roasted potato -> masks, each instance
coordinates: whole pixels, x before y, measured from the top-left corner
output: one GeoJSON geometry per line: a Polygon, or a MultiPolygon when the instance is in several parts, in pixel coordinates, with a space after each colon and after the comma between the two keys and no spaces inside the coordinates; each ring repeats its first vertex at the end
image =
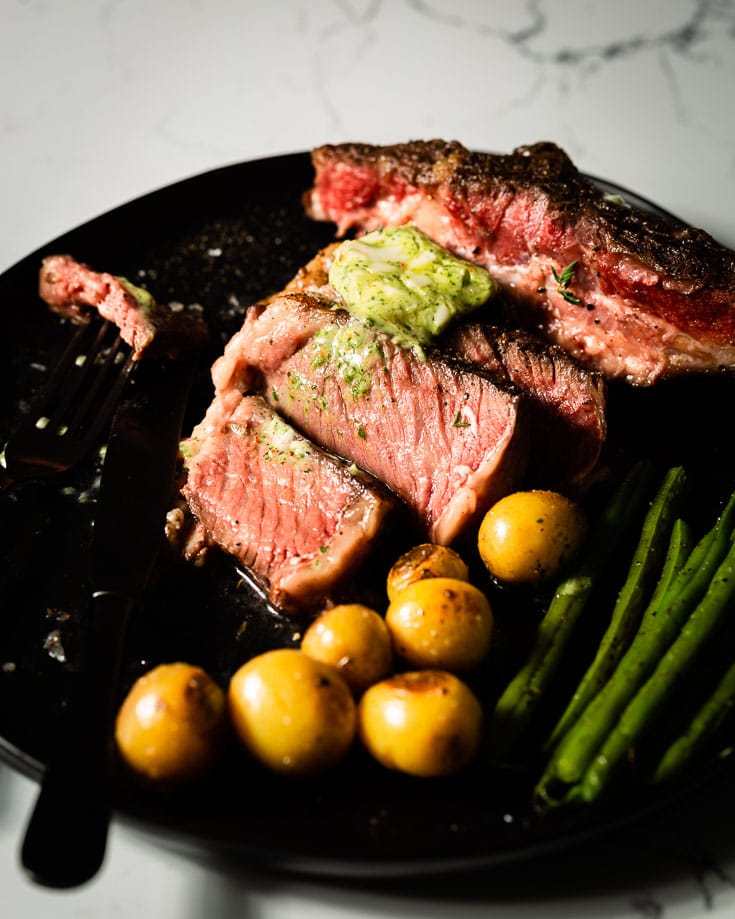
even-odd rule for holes
{"type": "Polygon", "coordinates": [[[385,767],[419,777],[434,777],[455,773],[469,763],[475,755],[480,743],[483,717],[480,703],[466,684],[450,673],[437,670],[423,670],[397,674],[371,686],[361,698],[358,708],[358,728],[361,741],[370,754],[385,767]]]}
{"type": "Polygon", "coordinates": [[[436,577],[413,582],[398,593],[386,611],[386,623],[390,631],[396,653],[414,667],[438,668],[458,673],[469,671],[478,666],[488,653],[494,624],[492,610],[485,594],[469,582],[447,577],[436,577]]]}
{"type": "Polygon", "coordinates": [[[351,691],[336,669],[294,648],[282,648],[263,653],[253,658],[238,669],[231,679],[228,691],[229,712],[236,735],[245,748],[260,762],[270,769],[283,774],[308,775],[319,773],[331,768],[345,756],[353,741],[356,729],[356,707],[351,691]]]}
{"type": "Polygon", "coordinates": [[[301,644],[302,651],[312,658],[331,665],[336,668],[355,695],[361,694],[368,686],[384,677],[390,672],[393,655],[391,636],[384,619],[372,608],[357,603],[337,605],[321,613],[309,626],[303,636],[301,644]]]}
{"type": "Polygon", "coordinates": [[[159,665],[143,675],[134,683],[120,707],[115,723],[115,740],[122,759],[128,767],[145,780],[173,785],[186,784],[199,777],[215,760],[222,750],[227,731],[227,712],[224,692],[202,668],[186,663],[177,662],[159,665]]]}
{"type": "Polygon", "coordinates": [[[450,577],[462,580],[469,580],[468,567],[459,554],[451,548],[429,543],[425,543],[414,547],[399,557],[391,568],[387,577],[387,593],[390,601],[394,600],[398,593],[413,582],[433,577],[450,577]]]}
{"type": "Polygon", "coordinates": [[[570,499],[556,492],[540,490],[511,493],[499,501],[488,511],[481,523],[478,534],[478,551],[487,569],[498,581],[509,584],[538,584],[557,577],[579,551],[587,532],[586,515],[580,506],[570,499]]]}

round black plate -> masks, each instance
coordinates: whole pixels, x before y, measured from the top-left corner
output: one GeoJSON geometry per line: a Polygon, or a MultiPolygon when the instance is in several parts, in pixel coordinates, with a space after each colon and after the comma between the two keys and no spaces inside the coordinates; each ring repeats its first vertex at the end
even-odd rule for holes
{"type": "MultiPolygon", "coordinates": [[[[210,779],[185,794],[148,792],[120,775],[116,804],[121,818],[182,849],[315,873],[396,875],[486,865],[529,856],[638,817],[664,802],[665,796],[631,792],[623,800],[589,814],[536,816],[528,805],[532,779],[528,771],[500,772],[480,763],[459,777],[426,782],[388,773],[355,751],[352,760],[324,780],[290,781],[263,773],[233,748],[210,779]]],[[[300,199],[313,180],[308,153],[298,153],[221,168],[156,191],[102,216],[41,247],[0,277],[5,329],[0,396],[0,432],[6,434],[42,384],[69,331],[36,297],[38,271],[42,256],[65,251],[95,267],[149,286],[159,300],[202,304],[213,338],[196,385],[186,424],[197,422],[212,393],[207,369],[240,323],[246,305],[283,285],[301,265],[332,238],[333,228],[306,219],[300,199]]],[[[98,457],[63,478],[18,486],[0,499],[0,754],[17,769],[38,780],[74,675],[75,650],[84,621],[85,555],[95,494],[98,457]]],[[[206,570],[190,569],[165,553],[133,621],[127,649],[124,690],[140,672],[160,661],[180,659],[201,664],[225,685],[232,672],[251,655],[272,646],[297,643],[301,622],[268,613],[226,562],[206,570]]],[[[636,455],[653,453],[663,462],[685,461],[707,493],[709,509],[728,484],[728,457],[721,431],[725,405],[732,405],[732,380],[706,380],[636,392],[622,388],[610,392],[610,428],[613,441],[636,455]]],[[[655,206],[604,181],[598,184],[648,211],[655,206]]],[[[684,787],[688,790],[723,764],[702,766],[684,787]]]]}

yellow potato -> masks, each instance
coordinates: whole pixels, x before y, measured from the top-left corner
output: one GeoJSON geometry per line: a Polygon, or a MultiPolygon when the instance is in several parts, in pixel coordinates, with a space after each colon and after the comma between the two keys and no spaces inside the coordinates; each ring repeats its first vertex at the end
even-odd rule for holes
{"type": "Polygon", "coordinates": [[[386,623],[392,636],[395,650],[398,655],[415,667],[439,668],[453,672],[466,672],[476,667],[483,661],[489,650],[494,622],[493,615],[486,594],[468,582],[452,578],[436,577],[414,582],[398,593],[386,612],[386,623]]]}
{"type": "Polygon", "coordinates": [[[578,552],[587,532],[586,517],[581,507],[567,497],[552,491],[534,490],[513,493],[500,500],[485,515],[478,531],[478,549],[486,568],[497,580],[510,584],[528,584],[541,583],[558,576],[578,552]]]}
{"type": "Polygon", "coordinates": [[[394,600],[400,591],[415,581],[437,577],[450,577],[462,580],[469,580],[468,567],[459,554],[450,548],[429,543],[417,545],[405,553],[394,563],[387,576],[387,590],[389,601],[394,600]]]}
{"type": "Polygon", "coordinates": [[[184,784],[200,776],[212,763],[222,750],[227,726],[227,712],[224,692],[203,669],[189,664],[177,662],[159,665],[139,678],[134,684],[120,707],[115,723],[115,739],[122,758],[129,768],[147,780],[169,784],[184,784]]]}
{"type": "Polygon", "coordinates": [[[479,702],[467,685],[454,675],[438,670],[422,670],[395,675],[372,686],[365,692],[358,706],[358,728],[361,741],[372,756],[387,768],[422,777],[434,777],[455,773],[470,762],[478,750],[482,729],[482,710],[479,702]]]}
{"type": "Polygon", "coordinates": [[[284,774],[305,775],[318,773],[332,767],[345,756],[353,741],[356,728],[356,706],[349,687],[334,668],[293,648],[284,648],[262,653],[239,668],[230,681],[228,697],[231,720],[237,736],[248,751],[267,768],[284,774]]]}
{"type": "Polygon", "coordinates": [[[301,650],[309,656],[335,667],[356,696],[370,685],[386,676],[390,671],[393,653],[390,633],[384,619],[374,610],[361,604],[341,604],[324,611],[310,624],[302,639],[301,650]]]}

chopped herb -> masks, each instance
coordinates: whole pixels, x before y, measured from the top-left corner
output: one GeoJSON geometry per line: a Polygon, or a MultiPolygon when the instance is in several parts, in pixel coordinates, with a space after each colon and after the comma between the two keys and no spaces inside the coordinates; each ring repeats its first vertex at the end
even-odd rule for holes
{"type": "Polygon", "coordinates": [[[459,410],[458,410],[455,415],[453,422],[452,421],[453,426],[458,428],[465,427],[469,427],[470,423],[462,420],[461,414],[459,410]]]}
{"type": "MultiPolygon", "coordinates": [[[[348,384],[351,395],[356,400],[370,392],[374,370],[378,369],[379,364],[385,365],[386,359],[378,338],[360,322],[351,321],[345,325],[330,324],[317,332],[313,339],[314,356],[311,363],[314,368],[330,365],[334,368],[335,375],[340,377],[348,384]]],[[[329,375],[325,373],[323,379],[328,379],[329,375]]]]}
{"type": "Polygon", "coordinates": [[[580,306],[582,303],[581,299],[565,288],[560,288],[559,291],[560,294],[564,300],[574,305],[580,306]]]}
{"type": "Polygon", "coordinates": [[[582,305],[582,300],[569,290],[569,286],[574,277],[577,260],[571,262],[562,269],[561,273],[557,273],[554,267],[551,268],[552,274],[558,285],[558,291],[564,300],[574,305],[582,305]]]}
{"type": "Polygon", "coordinates": [[[560,287],[567,288],[573,278],[577,262],[573,261],[563,268],[561,274],[557,273],[554,267],[552,265],[552,274],[560,287]]]}
{"type": "Polygon", "coordinates": [[[359,427],[357,432],[359,437],[363,439],[367,439],[367,435],[365,430],[363,427],[359,427]]]}

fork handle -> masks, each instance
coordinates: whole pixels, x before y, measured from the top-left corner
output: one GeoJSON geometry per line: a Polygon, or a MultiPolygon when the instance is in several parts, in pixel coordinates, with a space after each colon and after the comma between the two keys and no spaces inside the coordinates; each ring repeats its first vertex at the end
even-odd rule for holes
{"type": "Polygon", "coordinates": [[[51,754],[25,835],[21,852],[22,864],[36,883],[53,888],[70,888],[84,883],[96,874],[104,860],[111,809],[111,784],[115,757],[113,729],[124,638],[133,602],[124,594],[101,591],[91,596],[90,625],[80,662],[75,689],[64,714],[55,748],[51,754]]]}

